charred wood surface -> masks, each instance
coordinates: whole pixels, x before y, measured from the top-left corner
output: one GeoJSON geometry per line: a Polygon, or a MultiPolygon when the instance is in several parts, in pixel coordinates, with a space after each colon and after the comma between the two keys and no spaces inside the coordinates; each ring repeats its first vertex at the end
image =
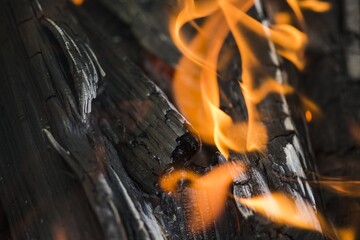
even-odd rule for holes
{"type": "Polygon", "coordinates": [[[180,55],[174,46],[168,32],[168,25],[170,13],[174,10],[174,6],[176,6],[176,1],[172,0],[168,1],[137,0],[133,1],[119,0],[111,1],[113,0],[101,0],[100,2],[111,12],[115,14],[126,23],[127,23],[138,40],[143,46],[156,55],[166,60],[171,64],[175,65],[180,55]]]}
{"type": "Polygon", "coordinates": [[[148,201],[144,200],[140,191],[133,181],[139,182],[142,188],[150,192],[155,192],[157,178],[168,166],[176,162],[189,160],[199,147],[198,139],[188,133],[186,121],[171,105],[160,90],[153,84],[123,55],[100,55],[112,59],[118,66],[106,61],[109,82],[103,84],[105,73],[101,67],[90,43],[72,15],[68,14],[66,1],[1,1],[1,8],[1,140],[0,195],[2,210],[1,218],[9,228],[5,237],[12,239],[48,239],[65,237],[69,239],[160,239],[163,235],[148,201]],[[99,94],[98,84],[102,85],[99,100],[91,106],[92,100],[99,94]],[[120,116],[117,107],[122,110],[120,116]],[[125,171],[122,162],[127,166],[125,171]]]}
{"type": "MultiPolygon", "coordinates": [[[[178,194],[176,199],[160,192],[156,182],[164,172],[185,166],[200,173],[208,171],[212,166],[223,161],[210,147],[193,158],[200,147],[199,139],[189,132],[190,125],[176,110],[161,91],[143,72],[137,65],[146,65],[143,59],[151,55],[152,61],[160,61],[170,72],[180,55],[172,44],[167,31],[168,15],[174,4],[167,1],[128,1],[114,0],[86,1],[82,7],[70,6],[68,1],[44,0],[5,0],[0,3],[0,222],[0,239],[50,239],[64,236],[68,239],[285,239],[323,239],[321,234],[275,225],[231,199],[227,201],[225,211],[212,227],[196,234],[190,230],[185,219],[193,207],[187,201],[190,188],[178,194]],[[212,159],[198,163],[199,158],[212,159]]],[[[345,200],[328,195],[323,200],[306,180],[314,180],[315,167],[299,100],[296,96],[285,96],[271,93],[259,106],[270,138],[267,155],[231,153],[231,160],[245,162],[250,168],[249,174],[239,177],[232,188],[236,196],[249,197],[280,190],[290,195],[301,205],[305,199],[317,210],[322,210],[321,202],[325,204],[325,210],[345,200]]],[[[341,43],[341,31],[333,33],[315,24],[309,30],[315,32],[320,29],[315,42],[322,46],[309,46],[309,57],[315,61],[314,70],[308,68],[304,90],[310,97],[317,94],[311,90],[333,88],[325,82],[330,79],[338,88],[337,95],[322,95],[316,100],[329,114],[329,121],[315,122],[310,125],[310,140],[314,143],[318,166],[324,166],[329,158],[337,166],[339,158],[351,159],[351,167],[358,155],[358,139],[349,140],[349,135],[344,135],[347,125],[338,125],[338,121],[357,120],[354,101],[358,88],[349,87],[354,81],[353,57],[347,47],[336,49],[341,43]],[[336,100],[341,91],[349,91],[351,98],[336,100]],[[328,34],[337,41],[323,45],[321,41],[328,41],[328,34]],[[338,64],[337,59],[347,59],[347,65],[338,64]],[[349,76],[345,80],[341,77],[344,72],[349,76]],[[345,120],[336,111],[344,112],[345,120]],[[325,134],[318,133],[325,126],[325,134]],[[338,134],[343,141],[335,140],[338,134]]],[[[233,41],[230,37],[222,51],[232,56],[225,69],[218,69],[221,83],[222,109],[236,121],[247,120],[246,106],[237,81],[241,73],[241,58],[233,41]]],[[[268,66],[271,72],[279,72],[277,81],[300,87],[299,73],[290,64],[275,56],[281,64],[272,62],[275,53],[269,47],[268,66]]],[[[170,94],[171,83],[150,67],[147,73],[170,94]]],[[[263,9],[253,9],[253,14],[261,20],[268,20],[266,4],[263,9]]],[[[358,38],[352,19],[344,22],[352,39],[358,38]]],[[[330,20],[339,13],[333,11],[326,15],[330,20]]],[[[334,170],[323,168],[322,174],[330,173],[334,170]]],[[[343,11],[351,11],[338,3],[343,11]]],[[[357,18],[348,13],[346,19],[357,18]]]]}

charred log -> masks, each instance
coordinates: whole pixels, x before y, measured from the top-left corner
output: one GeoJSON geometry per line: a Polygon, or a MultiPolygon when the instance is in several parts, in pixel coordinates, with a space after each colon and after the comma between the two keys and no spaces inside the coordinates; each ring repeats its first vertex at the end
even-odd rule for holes
{"type": "MultiPolygon", "coordinates": [[[[203,174],[225,160],[209,146],[201,154],[210,160],[199,162],[194,156],[201,146],[198,137],[190,133],[191,126],[171,104],[160,89],[149,79],[137,65],[144,66],[144,56],[161,62],[170,73],[179,56],[167,33],[168,15],[174,4],[167,1],[87,1],[81,8],[70,6],[67,1],[6,0],[1,2],[0,19],[0,135],[0,225],[0,238],[21,239],[36,238],[43,239],[64,237],[71,239],[324,239],[320,234],[273,224],[232,199],[228,199],[224,213],[207,229],[195,234],[187,224],[187,217],[192,208],[187,201],[190,189],[185,182],[181,183],[185,191],[179,192],[176,200],[159,191],[157,180],[165,172],[184,166],[203,174]]],[[[286,192],[301,205],[306,201],[319,211],[323,200],[307,181],[314,179],[313,157],[298,97],[270,94],[259,106],[270,138],[267,155],[230,153],[230,160],[245,162],[250,169],[249,173],[238,178],[231,190],[235,196],[250,197],[275,191],[286,192]]],[[[220,78],[222,109],[236,121],[247,120],[247,111],[238,81],[241,74],[241,57],[230,36],[221,56],[232,56],[223,69],[218,69],[220,78]]],[[[337,112],[328,110],[332,113],[324,143],[317,139],[323,123],[311,126],[310,131],[320,165],[327,160],[327,147],[335,152],[344,150],[336,146],[332,131],[348,140],[348,135],[339,134],[345,128],[330,128],[338,122],[337,112]]],[[[275,72],[279,83],[288,83],[299,86],[299,74],[292,65],[275,54],[270,39],[268,43],[266,71],[275,72]]],[[[330,77],[325,70],[334,62],[329,56],[332,52],[326,49],[316,57],[328,59],[319,63],[322,80],[316,88],[304,86],[311,96],[311,89],[322,89],[330,77]]],[[[272,16],[267,2],[252,9],[252,14],[265,24],[272,16]]],[[[170,81],[165,81],[155,68],[150,74],[170,94],[170,81]]],[[[344,100],[336,104],[336,109],[353,109],[352,105],[344,100]]],[[[344,148],[355,158],[357,154],[353,141],[344,148]]],[[[344,48],[335,53],[340,58],[351,52],[344,48]]],[[[331,96],[326,96],[322,104],[331,107],[331,96]]],[[[353,64],[353,56],[348,56],[347,72],[353,64]]],[[[308,81],[316,78],[309,68],[308,81]]],[[[348,83],[341,83],[342,89],[349,89],[348,83]]],[[[357,91],[351,92],[354,100],[357,91]]],[[[348,28],[355,28],[347,23],[348,28]]]]}
{"type": "Polygon", "coordinates": [[[128,60],[122,55],[110,56],[124,68],[120,71],[115,70],[119,66],[110,65],[105,68],[109,71],[109,87],[103,86],[103,94],[110,93],[95,104],[95,110],[91,108],[92,99],[98,94],[97,85],[105,74],[101,67],[82,30],[65,10],[66,5],[62,2],[2,1],[1,6],[1,90],[1,113],[1,201],[12,238],[18,239],[34,238],[45,239],[65,236],[70,239],[159,239],[162,235],[149,204],[145,202],[140,192],[122,167],[120,159],[124,157],[128,159],[128,172],[150,192],[156,189],[155,183],[160,173],[169,165],[176,162],[189,160],[199,147],[199,141],[188,133],[186,121],[169,103],[161,92],[128,60]],[[116,109],[120,104],[130,121],[123,116],[118,117],[116,109]],[[147,116],[138,109],[146,105],[153,113],[147,116]],[[146,162],[142,169],[134,169],[138,161],[146,162]],[[113,146],[120,148],[125,155],[119,156],[113,146]],[[129,139],[125,141],[123,137],[124,131],[129,139]],[[139,125],[140,117],[144,119],[139,125]],[[112,128],[116,128],[118,136],[112,128]],[[132,135],[134,141],[129,141],[132,135]]]}

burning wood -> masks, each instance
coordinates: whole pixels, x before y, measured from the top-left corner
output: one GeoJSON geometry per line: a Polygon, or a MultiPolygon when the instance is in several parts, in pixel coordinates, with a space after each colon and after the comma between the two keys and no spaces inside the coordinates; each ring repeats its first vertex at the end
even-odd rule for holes
{"type": "MultiPolygon", "coordinates": [[[[358,159],[359,135],[359,118],[343,118],[338,112],[344,107],[344,115],[355,112],[352,101],[360,90],[353,85],[334,88],[326,85],[329,80],[335,85],[342,81],[324,73],[339,70],[341,78],[352,79],[356,72],[352,66],[354,57],[348,57],[349,48],[337,43],[328,47],[313,40],[314,34],[329,28],[314,21],[308,26],[307,17],[326,16],[330,19],[345,18],[348,24],[350,17],[336,13],[338,3],[313,0],[279,0],[273,1],[233,0],[133,1],[111,0],[86,1],[80,0],[5,0],[0,3],[0,142],[0,239],[188,239],[308,239],[355,240],[357,233],[356,207],[360,183],[355,175],[335,172],[344,167],[343,160],[358,159]],[[335,213],[340,206],[353,208],[344,214],[349,220],[341,222],[335,213]],[[350,61],[340,66],[329,52],[338,49],[338,54],[350,61]],[[335,100],[332,92],[350,92],[350,100],[335,100]],[[170,101],[154,82],[168,90],[170,101]]],[[[351,160],[346,169],[351,173],[359,164],[351,160]]],[[[342,35],[336,30],[334,40],[342,35]]]]}

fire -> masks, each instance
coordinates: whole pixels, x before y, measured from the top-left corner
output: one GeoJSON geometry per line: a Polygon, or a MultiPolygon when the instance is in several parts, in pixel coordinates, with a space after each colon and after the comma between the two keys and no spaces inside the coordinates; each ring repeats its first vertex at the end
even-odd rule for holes
{"type": "Polygon", "coordinates": [[[317,184],[328,189],[345,196],[356,197],[360,197],[360,181],[352,180],[341,179],[339,178],[321,177],[320,180],[316,181],[316,185],[317,184]]]}
{"type": "Polygon", "coordinates": [[[299,1],[299,6],[303,9],[308,9],[315,12],[324,12],[328,11],[331,7],[331,4],[327,2],[323,2],[315,0],[301,0],[303,1],[299,1]]]}
{"type": "Polygon", "coordinates": [[[311,111],[307,110],[305,113],[305,117],[307,122],[311,122],[312,120],[312,115],[311,111]]]}
{"type": "MultiPolygon", "coordinates": [[[[206,174],[202,176],[187,170],[177,170],[165,175],[161,178],[159,183],[161,188],[166,192],[175,193],[178,191],[178,185],[181,180],[189,181],[189,204],[192,208],[187,220],[192,230],[196,232],[208,227],[221,213],[225,205],[226,200],[229,195],[229,187],[232,183],[235,177],[245,172],[246,168],[240,162],[228,162],[215,168],[206,174]]],[[[315,211],[310,204],[302,204],[301,209],[294,199],[282,193],[271,193],[273,194],[259,196],[251,198],[242,198],[234,197],[237,201],[251,209],[275,222],[309,230],[322,232],[317,220],[315,211]],[[304,210],[305,207],[308,211],[299,211],[299,209],[304,210]],[[313,215],[303,213],[314,212],[313,215]]]]}
{"type": "MultiPolygon", "coordinates": [[[[246,171],[246,167],[241,162],[228,162],[213,169],[209,172],[202,176],[188,170],[176,170],[165,175],[159,181],[160,187],[165,191],[176,195],[177,192],[186,191],[188,196],[187,205],[191,207],[188,212],[187,221],[191,230],[196,233],[209,227],[219,216],[223,210],[227,199],[230,195],[229,188],[235,178],[246,171]],[[179,189],[179,184],[182,181],[188,181],[187,189],[179,189]]],[[[353,228],[339,229],[334,229],[332,225],[326,221],[324,217],[314,209],[312,205],[304,201],[299,202],[289,195],[279,192],[275,192],[250,198],[240,198],[232,195],[234,199],[250,209],[276,223],[293,227],[319,232],[327,235],[330,239],[345,240],[355,240],[355,232],[353,228]]]]}
{"type": "Polygon", "coordinates": [[[283,193],[278,192],[251,198],[239,198],[235,197],[235,199],[244,205],[274,222],[280,224],[322,233],[331,239],[338,240],[355,240],[355,231],[353,227],[335,229],[332,224],[325,220],[325,218],[312,207],[311,204],[305,202],[299,203],[291,197],[283,193]],[[305,214],[310,212],[314,214],[305,214]],[[306,209],[306,211],[302,210],[306,209]]]}
{"type": "Polygon", "coordinates": [[[199,133],[203,141],[209,144],[215,144],[227,158],[229,150],[240,152],[258,151],[262,152],[266,151],[267,138],[267,132],[256,106],[271,92],[285,94],[295,92],[290,86],[276,82],[276,76],[269,71],[260,67],[269,63],[261,61],[263,53],[268,51],[268,43],[266,39],[270,38],[274,43],[279,54],[291,61],[300,69],[304,68],[303,50],[307,40],[306,34],[288,24],[276,24],[270,27],[266,27],[245,13],[253,4],[253,0],[237,1],[222,0],[216,1],[200,1],[188,0],[184,2],[182,10],[171,20],[170,31],[173,40],[184,56],[179,62],[174,77],[174,97],[179,108],[199,133]],[[230,116],[221,110],[217,74],[217,61],[222,46],[229,33],[233,35],[238,46],[242,61],[242,82],[239,83],[243,93],[248,113],[248,122],[233,122],[230,116]],[[194,25],[194,19],[207,17],[204,24],[196,27],[199,33],[188,42],[180,29],[187,23],[194,25]]]}
{"type": "MultiPolygon", "coordinates": [[[[265,152],[268,139],[267,131],[257,107],[270,93],[289,94],[295,92],[292,87],[280,81],[275,73],[269,68],[264,67],[272,64],[271,60],[274,56],[269,56],[269,39],[274,45],[277,53],[292,63],[300,70],[305,68],[304,49],[308,40],[306,35],[303,31],[304,21],[301,10],[305,8],[317,11],[326,11],[326,3],[309,0],[300,1],[292,0],[285,0],[300,23],[301,29],[296,28],[290,24],[290,15],[286,13],[276,15],[275,23],[270,26],[266,26],[245,13],[254,5],[254,0],[212,0],[206,1],[184,0],[180,10],[170,21],[170,34],[174,43],[183,55],[178,64],[173,78],[174,97],[179,109],[192,124],[205,143],[215,145],[227,159],[230,150],[238,152],[247,152],[254,151],[265,152]],[[241,56],[242,74],[239,83],[247,107],[248,119],[243,122],[234,122],[229,115],[220,109],[220,101],[217,70],[219,54],[224,43],[230,33],[234,38],[241,56]],[[186,36],[181,29],[187,24],[193,26],[197,33],[192,37],[186,36]],[[194,21],[201,18],[203,22],[200,26],[194,21]]],[[[221,214],[229,194],[228,189],[232,183],[234,178],[245,171],[245,167],[240,163],[228,162],[219,166],[202,176],[187,170],[176,170],[167,174],[160,179],[159,184],[163,190],[178,196],[180,182],[186,180],[188,184],[184,191],[191,209],[188,213],[187,220],[192,230],[196,232],[208,227],[221,214]]],[[[247,199],[233,197],[242,204],[277,223],[314,231],[322,232],[319,221],[326,231],[330,232],[328,225],[310,204],[301,203],[308,211],[301,212],[297,200],[282,193],[271,193],[247,199]],[[311,216],[304,214],[304,212],[314,212],[311,216]]],[[[307,110],[306,119],[311,122],[312,114],[320,113],[318,107],[312,102],[303,96],[299,95],[307,110]]]]}
{"type": "Polygon", "coordinates": [[[234,177],[245,171],[245,167],[240,162],[228,162],[215,168],[203,176],[197,174],[186,170],[178,170],[164,176],[160,180],[159,184],[162,189],[168,192],[175,193],[178,187],[178,183],[182,180],[190,181],[189,186],[190,189],[188,202],[192,208],[187,220],[192,230],[196,232],[208,227],[221,213],[225,205],[228,194],[228,188],[232,183],[234,177]]]}
{"type": "Polygon", "coordinates": [[[321,232],[321,227],[319,226],[318,219],[312,216],[317,216],[313,208],[310,204],[305,204],[300,208],[294,199],[282,193],[273,193],[269,195],[260,196],[248,199],[244,198],[236,198],[236,200],[251,209],[262,215],[267,217],[274,222],[280,224],[284,224],[299,228],[315,231],[321,232]],[[309,212],[314,212],[314,215],[305,214],[309,212]],[[307,211],[301,211],[306,207],[307,211]]]}

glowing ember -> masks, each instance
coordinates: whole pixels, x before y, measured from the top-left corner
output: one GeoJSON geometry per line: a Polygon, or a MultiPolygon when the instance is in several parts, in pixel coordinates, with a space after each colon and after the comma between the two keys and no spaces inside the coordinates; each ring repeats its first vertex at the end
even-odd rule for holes
{"type": "Polygon", "coordinates": [[[312,101],[306,97],[300,94],[298,94],[304,109],[306,109],[305,114],[305,119],[309,122],[315,119],[323,116],[323,113],[317,105],[312,101]],[[310,121],[309,120],[310,118],[310,121]]]}
{"type": "Polygon", "coordinates": [[[355,233],[354,229],[350,228],[345,228],[347,229],[342,229],[338,231],[339,239],[342,240],[355,240],[355,233]]]}
{"type": "Polygon", "coordinates": [[[58,225],[55,225],[54,230],[54,236],[55,234],[54,239],[57,240],[66,240],[67,238],[65,230],[62,226],[58,225]]]}
{"type": "Polygon", "coordinates": [[[305,117],[307,122],[311,122],[312,120],[312,115],[311,111],[307,110],[305,113],[305,117]]]}
{"type": "Polygon", "coordinates": [[[71,1],[74,5],[78,5],[78,6],[83,4],[84,2],[84,0],[71,0],[71,1]]]}

